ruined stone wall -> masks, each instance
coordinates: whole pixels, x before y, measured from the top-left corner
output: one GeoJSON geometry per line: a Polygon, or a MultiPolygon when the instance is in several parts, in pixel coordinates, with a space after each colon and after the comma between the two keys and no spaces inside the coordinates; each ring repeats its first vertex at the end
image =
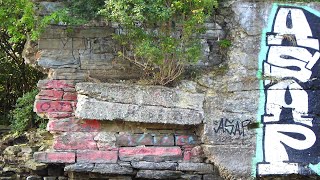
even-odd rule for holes
{"type": "Polygon", "coordinates": [[[64,27],[57,26],[47,30],[39,42],[38,64],[51,70],[47,80],[42,80],[37,84],[41,90],[35,102],[35,112],[49,119],[47,129],[55,136],[52,148],[46,152],[37,152],[34,158],[41,162],[66,164],[65,171],[81,173],[70,173],[70,178],[78,179],[83,176],[98,177],[97,173],[107,177],[167,179],[213,179],[222,177],[226,179],[248,179],[261,176],[294,174],[311,175],[318,175],[319,171],[318,128],[318,76],[320,7],[319,3],[307,3],[278,4],[267,1],[229,0],[222,3],[216,15],[207,24],[208,29],[203,38],[203,50],[204,58],[199,65],[211,67],[211,71],[204,71],[196,78],[191,81],[184,80],[174,88],[118,83],[105,83],[112,79],[120,83],[124,79],[130,79],[140,77],[135,68],[126,62],[117,59],[115,53],[116,45],[111,38],[111,33],[117,30],[106,26],[77,28],[71,32],[64,27]],[[217,42],[222,37],[231,40],[232,44],[226,55],[218,50],[217,42]]]}

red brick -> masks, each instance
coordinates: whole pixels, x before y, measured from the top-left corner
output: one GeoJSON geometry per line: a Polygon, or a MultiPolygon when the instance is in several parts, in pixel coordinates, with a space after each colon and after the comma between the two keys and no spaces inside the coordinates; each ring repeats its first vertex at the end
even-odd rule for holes
{"type": "Polygon", "coordinates": [[[36,101],[35,109],[36,107],[35,111],[39,113],[46,112],[72,112],[73,110],[73,104],[71,102],[67,101],[36,101]]]}
{"type": "Polygon", "coordinates": [[[76,101],[77,99],[77,94],[72,92],[65,92],[63,96],[63,100],[72,101],[76,101]]]}
{"type": "Polygon", "coordinates": [[[64,92],[59,90],[41,90],[38,95],[37,98],[37,99],[48,100],[61,100],[63,96],[64,92]]]}
{"type": "Polygon", "coordinates": [[[40,82],[39,81],[38,85],[40,88],[53,89],[60,89],[69,88],[73,88],[75,87],[73,83],[62,80],[45,80],[40,82]]]}
{"type": "Polygon", "coordinates": [[[57,118],[55,119],[65,118],[72,117],[73,115],[73,114],[69,112],[70,113],[66,112],[48,112],[47,115],[48,118],[57,118]]]}
{"type": "Polygon", "coordinates": [[[71,133],[66,133],[58,136],[54,139],[53,148],[57,150],[97,150],[97,145],[93,138],[95,134],[90,133],[78,132],[69,132],[71,133]]]}
{"type": "Polygon", "coordinates": [[[73,152],[50,152],[48,153],[47,154],[47,161],[51,163],[75,163],[75,153],[73,152]]]}
{"type": "Polygon", "coordinates": [[[34,158],[37,162],[50,163],[75,163],[75,153],[73,152],[38,152],[34,153],[34,158]]]}
{"type": "Polygon", "coordinates": [[[191,152],[192,151],[186,150],[185,149],[183,157],[183,161],[190,161],[191,159],[191,155],[192,157],[191,152]]]}
{"type": "Polygon", "coordinates": [[[174,161],[181,160],[182,158],[182,152],[180,148],[181,147],[124,147],[119,149],[119,156],[120,160],[126,161],[130,161],[134,160],[139,161],[143,160],[146,161],[151,161],[155,162],[164,161],[174,161]]]}
{"type": "Polygon", "coordinates": [[[72,118],[69,118],[65,119],[51,120],[48,122],[47,129],[48,131],[52,131],[69,132],[94,132],[99,131],[101,126],[100,121],[94,120],[79,120],[72,118]]]}
{"type": "Polygon", "coordinates": [[[153,136],[152,136],[149,134],[120,134],[122,135],[118,135],[116,138],[117,145],[122,146],[131,146],[148,145],[153,145],[153,136]]]}
{"type": "Polygon", "coordinates": [[[79,131],[88,131],[86,132],[95,131],[99,131],[101,128],[101,121],[97,120],[84,120],[80,122],[81,126],[81,127],[79,131]]]}
{"type": "Polygon", "coordinates": [[[175,138],[176,145],[180,146],[189,145],[196,145],[197,143],[197,137],[194,135],[176,135],[175,138]]]}
{"type": "Polygon", "coordinates": [[[80,151],[78,152],[77,153],[77,163],[117,163],[118,157],[118,152],[116,151],[80,151]]]}

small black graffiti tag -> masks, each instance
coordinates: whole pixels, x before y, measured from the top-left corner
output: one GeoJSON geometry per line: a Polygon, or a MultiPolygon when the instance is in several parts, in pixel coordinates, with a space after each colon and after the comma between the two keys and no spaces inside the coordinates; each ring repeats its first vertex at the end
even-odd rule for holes
{"type": "Polygon", "coordinates": [[[245,136],[245,129],[247,129],[247,127],[251,122],[251,120],[246,120],[242,121],[236,120],[230,120],[226,118],[221,118],[221,119],[217,128],[214,127],[214,132],[217,133],[221,132],[222,133],[227,133],[230,135],[234,135],[245,136]]]}

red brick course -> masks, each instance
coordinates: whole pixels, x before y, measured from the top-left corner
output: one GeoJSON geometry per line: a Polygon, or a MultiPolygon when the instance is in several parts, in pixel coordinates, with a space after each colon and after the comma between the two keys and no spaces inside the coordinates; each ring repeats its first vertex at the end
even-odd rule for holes
{"type": "Polygon", "coordinates": [[[97,145],[93,138],[95,134],[90,133],[74,132],[68,132],[70,133],[63,134],[56,137],[55,137],[53,145],[53,148],[56,150],[97,150],[97,145]]]}
{"type": "Polygon", "coordinates": [[[119,149],[119,156],[120,160],[127,161],[138,160],[152,161],[156,162],[159,161],[174,160],[178,160],[182,159],[182,152],[180,148],[178,147],[124,147],[119,149]]]}
{"type": "Polygon", "coordinates": [[[77,163],[117,163],[118,157],[118,151],[96,151],[90,150],[92,151],[78,151],[77,154],[77,163]]]}
{"type": "Polygon", "coordinates": [[[73,110],[74,104],[68,101],[48,101],[38,100],[37,102],[36,100],[35,109],[36,107],[35,111],[39,113],[48,112],[73,112],[73,110]]]}
{"type": "Polygon", "coordinates": [[[34,159],[39,162],[48,163],[75,163],[75,153],[73,152],[38,152],[34,153],[34,159]]]}
{"type": "Polygon", "coordinates": [[[101,126],[101,122],[96,120],[78,120],[74,118],[68,118],[66,119],[51,120],[48,122],[47,129],[48,131],[63,132],[96,132],[100,130],[101,126]]]}

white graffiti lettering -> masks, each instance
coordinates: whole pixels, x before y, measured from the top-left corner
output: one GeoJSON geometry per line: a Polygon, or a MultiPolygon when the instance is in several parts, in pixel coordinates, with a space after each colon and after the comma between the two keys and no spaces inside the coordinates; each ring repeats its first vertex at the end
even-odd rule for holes
{"type": "Polygon", "coordinates": [[[308,158],[310,155],[309,149],[313,147],[318,139],[313,129],[314,118],[310,113],[310,95],[311,91],[304,88],[314,73],[314,67],[320,57],[319,48],[319,42],[318,38],[313,38],[320,35],[320,34],[315,34],[312,25],[320,22],[318,17],[306,11],[305,9],[285,6],[277,8],[272,27],[272,32],[267,33],[267,42],[268,50],[266,53],[266,58],[263,62],[263,75],[266,77],[276,78],[276,81],[269,80],[263,80],[265,91],[265,96],[264,115],[262,115],[262,122],[264,126],[263,141],[263,162],[258,163],[257,167],[258,175],[285,174],[297,173],[301,172],[300,168],[306,168],[309,163],[308,158]],[[296,153],[300,155],[295,157],[296,153]]]}

